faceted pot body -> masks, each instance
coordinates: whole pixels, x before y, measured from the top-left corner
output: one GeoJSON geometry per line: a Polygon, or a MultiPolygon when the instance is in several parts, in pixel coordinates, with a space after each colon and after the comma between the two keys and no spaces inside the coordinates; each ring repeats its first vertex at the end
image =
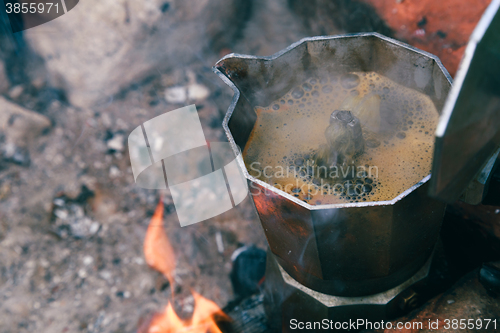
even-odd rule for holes
{"type": "Polygon", "coordinates": [[[341,36],[307,38],[270,57],[257,57],[231,54],[223,58],[215,65],[214,70],[234,91],[235,95],[226,115],[223,125],[243,173],[248,180],[251,195],[266,235],[271,250],[288,274],[307,287],[327,294],[341,296],[360,296],[374,294],[396,286],[409,278],[418,271],[431,255],[438,236],[445,205],[426,196],[430,174],[396,197],[386,201],[350,203],[330,205],[310,205],[250,175],[240,153],[246,145],[257,118],[254,106],[266,106],[312,76],[339,75],[354,71],[363,72],[374,71],[400,84],[429,96],[440,113],[451,85],[451,78],[438,59],[434,56],[402,43],[374,33],[341,36]]]}

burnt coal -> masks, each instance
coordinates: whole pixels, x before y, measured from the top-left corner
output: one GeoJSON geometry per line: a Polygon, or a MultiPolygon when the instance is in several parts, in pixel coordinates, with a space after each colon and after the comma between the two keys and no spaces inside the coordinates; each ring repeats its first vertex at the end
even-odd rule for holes
{"type": "Polygon", "coordinates": [[[94,196],[94,193],[85,186],[82,186],[80,194],[75,198],[70,198],[63,194],[53,199],[53,204],[51,229],[53,233],[63,239],[70,237],[77,239],[82,239],[90,237],[96,234],[100,228],[100,224],[88,216],[87,201],[94,196]]]}
{"type": "Polygon", "coordinates": [[[239,248],[234,252],[232,257],[233,263],[233,267],[230,276],[235,294],[241,297],[247,297],[258,292],[264,277],[266,265],[266,252],[252,245],[239,248]]]}
{"type": "Polygon", "coordinates": [[[30,165],[31,161],[29,152],[26,147],[19,147],[11,144],[7,144],[3,148],[0,148],[0,158],[4,161],[2,162],[12,163],[20,166],[27,167],[30,165]]]}
{"type": "Polygon", "coordinates": [[[483,285],[488,292],[496,296],[500,295],[500,260],[499,262],[487,263],[483,264],[479,272],[479,280],[483,285]]]}

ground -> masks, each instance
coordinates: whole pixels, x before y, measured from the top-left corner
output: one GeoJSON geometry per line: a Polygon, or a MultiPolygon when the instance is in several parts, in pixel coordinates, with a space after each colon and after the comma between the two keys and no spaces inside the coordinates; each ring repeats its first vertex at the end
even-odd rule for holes
{"type": "MultiPolygon", "coordinates": [[[[267,244],[252,204],[248,197],[238,208],[212,219],[184,228],[180,227],[168,191],[144,190],[135,185],[132,173],[125,139],[132,130],[148,119],[185,105],[165,98],[165,89],[194,81],[208,89],[208,96],[192,101],[197,106],[207,141],[226,141],[221,125],[223,116],[231,100],[232,92],[211,70],[211,66],[222,56],[230,52],[269,55],[302,38],[317,32],[288,10],[283,9],[285,1],[271,1],[257,0],[255,9],[239,37],[229,47],[200,54],[197,61],[164,71],[132,83],[104,103],[88,108],[77,108],[68,103],[62,92],[31,76],[23,76],[18,62],[9,69],[9,79],[14,83],[6,90],[0,90],[9,103],[14,103],[45,116],[51,123],[50,127],[21,147],[19,158],[9,157],[0,162],[0,333],[42,332],[46,333],[67,332],[134,332],[156,312],[161,311],[172,298],[172,292],[165,278],[147,266],[143,253],[143,239],[155,208],[161,196],[166,208],[165,229],[174,249],[177,260],[175,275],[175,300],[179,314],[188,314],[192,309],[191,288],[222,307],[234,298],[230,282],[231,255],[239,246],[254,244],[265,250],[267,244]]],[[[392,11],[374,1],[367,0],[394,31],[400,23],[387,17],[392,11]]],[[[329,28],[324,34],[339,33],[341,29],[329,28]]],[[[414,37],[397,33],[397,37],[410,40],[414,37]]],[[[43,65],[43,60],[34,58],[33,63],[43,65]]],[[[457,66],[455,54],[450,66],[457,66]]],[[[430,25],[435,23],[429,15],[430,25]]]]}

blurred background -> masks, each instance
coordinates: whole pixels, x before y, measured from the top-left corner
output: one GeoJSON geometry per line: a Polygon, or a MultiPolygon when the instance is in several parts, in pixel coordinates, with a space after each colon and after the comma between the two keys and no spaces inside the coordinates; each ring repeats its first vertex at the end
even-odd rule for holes
{"type": "MultiPolygon", "coordinates": [[[[26,332],[136,332],[156,312],[162,310],[175,292],[175,305],[181,315],[193,311],[192,289],[223,308],[237,297],[230,282],[232,252],[244,245],[253,245],[266,250],[267,244],[249,197],[236,209],[196,225],[180,228],[169,191],[145,190],[135,185],[125,141],[131,130],[153,117],[189,104],[196,104],[207,141],[226,141],[221,124],[233,93],[212,71],[211,67],[223,56],[232,52],[255,55],[270,55],[307,36],[375,31],[400,40],[439,56],[451,75],[455,74],[469,37],[490,1],[430,0],[152,0],[82,0],[74,8],[55,20],[14,34],[2,2],[0,6],[0,331],[4,333],[26,332]],[[161,273],[148,268],[143,253],[143,243],[147,228],[159,199],[163,201],[165,209],[164,227],[176,256],[175,289],[161,273]]],[[[492,247],[498,249],[500,210],[493,209],[488,222],[466,224],[470,237],[483,237],[492,247]]],[[[474,254],[464,273],[480,265],[474,254]]]]}

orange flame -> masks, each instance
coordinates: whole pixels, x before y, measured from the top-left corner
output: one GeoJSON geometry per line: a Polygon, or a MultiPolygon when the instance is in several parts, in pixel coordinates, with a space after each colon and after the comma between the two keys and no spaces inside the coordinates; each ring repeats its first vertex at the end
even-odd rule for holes
{"type": "MultiPolygon", "coordinates": [[[[192,291],[194,299],[194,310],[191,318],[187,320],[182,320],[176,313],[170,301],[164,311],[155,315],[149,324],[148,333],[175,333],[179,332],[192,333],[222,333],[215,322],[216,317],[224,320],[228,320],[227,316],[215,303],[192,291]]],[[[160,272],[167,278],[171,286],[173,295],[173,284],[174,280],[173,275],[176,263],[173,248],[169,241],[163,226],[163,204],[161,199],[158,204],[147,231],[144,242],[144,252],[146,261],[150,267],[160,272]]]]}
{"type": "Polygon", "coordinates": [[[173,274],[175,269],[175,257],[174,252],[164,229],[163,222],[163,214],[164,208],[162,200],[160,199],[147,230],[144,242],[144,246],[143,248],[146,262],[149,266],[163,274],[166,277],[170,284],[172,289],[174,280],[173,274]]]}
{"type": "Polygon", "coordinates": [[[155,316],[152,320],[149,327],[148,333],[176,333],[180,332],[191,333],[204,333],[208,332],[213,333],[222,333],[215,322],[214,317],[218,316],[222,319],[227,320],[227,317],[215,303],[192,291],[194,299],[194,311],[191,319],[187,320],[180,319],[175,312],[170,302],[168,304],[164,312],[155,316]]]}

